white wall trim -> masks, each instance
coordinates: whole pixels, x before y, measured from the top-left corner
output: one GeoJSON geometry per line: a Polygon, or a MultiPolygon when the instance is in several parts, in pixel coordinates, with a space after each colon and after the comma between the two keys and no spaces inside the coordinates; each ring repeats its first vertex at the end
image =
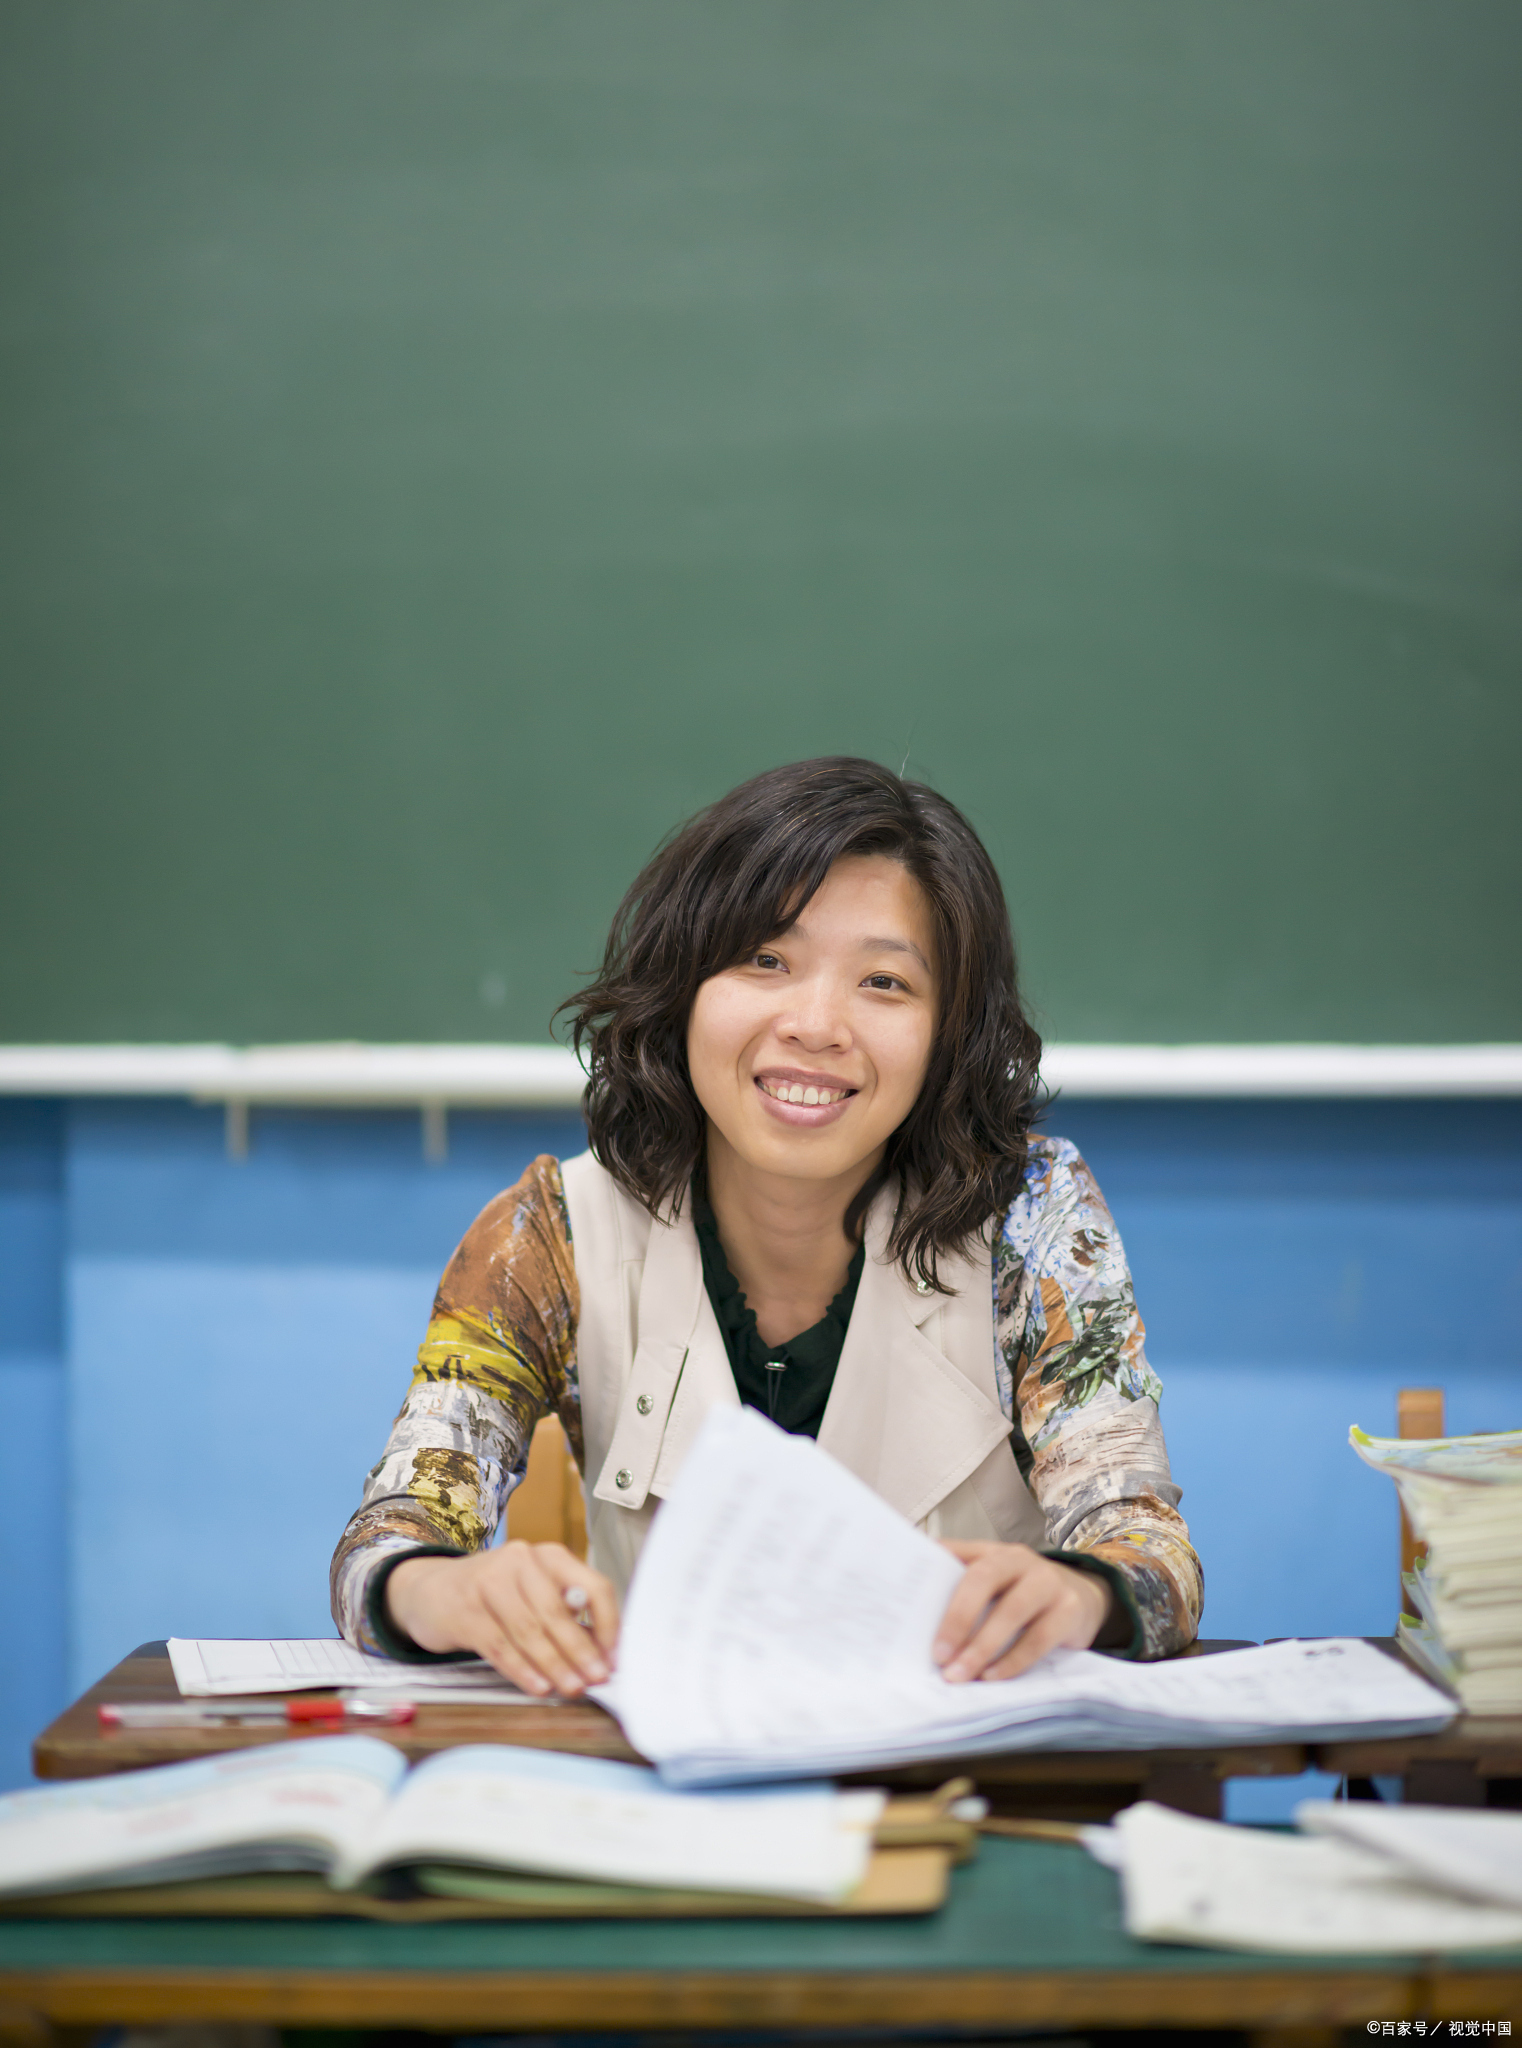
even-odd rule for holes
{"type": "MultiPolygon", "coordinates": [[[[395,1045],[333,1043],[239,1048],[217,1044],[0,1046],[0,1095],[188,1097],[199,1102],[335,1106],[575,1108],[584,1078],[571,1052],[554,1046],[439,1044],[395,1045]]],[[[1404,1045],[1296,1044],[1155,1045],[1054,1043],[1045,1048],[1044,1079],[1065,1097],[1429,1097],[1522,1095],[1522,1044],[1404,1045]]]]}
{"type": "Polygon", "coordinates": [[[1066,1096],[1311,1097],[1319,1096],[1424,1097],[1522,1095],[1522,1044],[1366,1045],[1323,1043],[1157,1045],[1055,1044],[1046,1047],[1042,1073],[1048,1085],[1066,1096]]]}
{"type": "Polygon", "coordinates": [[[198,1101],[327,1106],[575,1107],[579,1102],[585,1077],[571,1053],[557,1046],[420,1044],[387,1045],[339,1043],[238,1048],[224,1045],[0,1046],[0,1094],[189,1097],[198,1101]]]}

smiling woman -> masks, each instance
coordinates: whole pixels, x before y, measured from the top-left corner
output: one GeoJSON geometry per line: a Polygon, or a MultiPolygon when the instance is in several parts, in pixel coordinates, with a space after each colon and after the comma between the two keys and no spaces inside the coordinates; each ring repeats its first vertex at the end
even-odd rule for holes
{"type": "Polygon", "coordinates": [[[707,1118],[704,1170],[725,1247],[765,1343],[778,1345],[819,1320],[842,1284],[856,1234],[845,1222],[862,1190],[878,1178],[891,1136],[905,1124],[925,1085],[936,1021],[934,942],[927,898],[907,869],[883,855],[840,857],[799,916],[766,948],[701,983],[692,1003],[687,1036],[688,1067],[694,1093],[707,1118]]]}
{"type": "Polygon", "coordinates": [[[948,1680],[1014,1675],[1060,1644],[1158,1656],[1192,1638],[1201,1608],[1200,1570],[1178,1512],[1124,1251],[1095,1183],[1071,1145],[1031,1134],[1040,1043],[1021,1010],[1007,910],[993,865],[967,821],[939,795],[867,761],[836,757],[774,770],[743,785],[678,831],[639,875],[617,913],[600,974],[572,1005],[574,1038],[587,1060],[589,1152],[563,1163],[544,1157],[476,1220],[444,1275],[408,1399],[333,1561],[334,1614],[351,1640],[404,1657],[481,1653],[530,1690],[576,1692],[607,1674],[616,1654],[618,1602],[654,1514],[712,1405],[744,1401],[830,1452],[967,1565],[935,1648],[948,1680]],[[484,1548],[522,1474],[535,1421],[553,1410],[566,1426],[588,1489],[589,1563],[550,1543],[484,1548]]]}

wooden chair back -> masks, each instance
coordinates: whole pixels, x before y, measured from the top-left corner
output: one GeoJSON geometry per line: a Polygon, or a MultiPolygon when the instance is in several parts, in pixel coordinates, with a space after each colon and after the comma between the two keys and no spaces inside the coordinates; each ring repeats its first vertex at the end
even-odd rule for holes
{"type": "Polygon", "coordinates": [[[515,1540],[561,1543],[579,1557],[586,1557],[587,1544],[584,1500],[581,1479],[558,1417],[548,1416],[540,1420],[532,1438],[525,1479],[508,1501],[508,1537],[515,1540]]]}
{"type": "MultiPolygon", "coordinates": [[[[1399,1390],[1397,1398],[1397,1435],[1403,1439],[1426,1439],[1445,1435],[1443,1390],[1439,1388],[1406,1388],[1399,1390]]],[[[1401,1538],[1401,1611],[1413,1612],[1404,1584],[1404,1575],[1413,1571],[1425,1554],[1425,1545],[1417,1541],[1403,1506],[1400,1510],[1401,1538]]]]}

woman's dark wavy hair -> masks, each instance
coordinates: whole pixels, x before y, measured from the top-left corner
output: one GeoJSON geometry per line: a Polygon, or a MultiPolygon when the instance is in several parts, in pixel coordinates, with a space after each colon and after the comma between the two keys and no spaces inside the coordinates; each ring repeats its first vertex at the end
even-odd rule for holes
{"type": "Polygon", "coordinates": [[[942,795],[863,758],[826,757],[770,770],[740,785],[677,830],[646,864],[615,914],[601,970],[585,989],[560,1007],[572,1018],[571,1037],[590,1074],[584,1104],[592,1152],[614,1179],[654,1215],[675,1212],[704,1157],[706,1123],[687,1071],[686,1033],[693,998],[701,982],[745,960],[791,925],[843,855],[883,855],[901,863],[925,891],[934,919],[940,1004],[930,1064],[915,1106],[889,1140],[882,1172],[853,1207],[847,1229],[855,1229],[874,1191],[890,1174],[899,1180],[899,1200],[888,1248],[908,1276],[938,1288],[937,1259],[968,1246],[1014,1200],[1023,1176],[1036,1093],[1041,1041],[1022,1010],[1008,913],[996,870],[968,821],[942,795]]]}

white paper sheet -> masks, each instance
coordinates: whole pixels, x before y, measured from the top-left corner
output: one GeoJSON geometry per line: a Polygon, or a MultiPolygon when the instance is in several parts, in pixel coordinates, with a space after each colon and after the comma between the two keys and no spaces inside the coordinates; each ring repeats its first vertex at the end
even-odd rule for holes
{"type": "Polygon", "coordinates": [[[1393,1805],[1365,1801],[1303,1802],[1294,1811],[1299,1828],[1356,1846],[1405,1869],[1419,1880],[1485,1903],[1522,1909],[1522,1812],[1393,1805]]]}
{"type": "Polygon", "coordinates": [[[1347,1843],[1198,1820],[1146,1801],[1124,1811],[1113,1826],[1123,1854],[1122,1879],[1126,1930],[1136,1938],[1284,1953],[1331,1954],[1420,1954],[1443,1950],[1513,1945],[1522,1942],[1522,1909],[1478,1905],[1422,1883],[1383,1858],[1347,1843]]]}
{"type": "Polygon", "coordinates": [[[502,1704],[527,1702],[529,1697],[483,1662],[416,1665],[365,1655],[337,1637],[329,1639],[169,1639],[168,1649],[178,1688],[186,1698],[248,1696],[316,1689],[359,1688],[368,1693],[382,1690],[390,1697],[467,1696],[502,1704]]]}

